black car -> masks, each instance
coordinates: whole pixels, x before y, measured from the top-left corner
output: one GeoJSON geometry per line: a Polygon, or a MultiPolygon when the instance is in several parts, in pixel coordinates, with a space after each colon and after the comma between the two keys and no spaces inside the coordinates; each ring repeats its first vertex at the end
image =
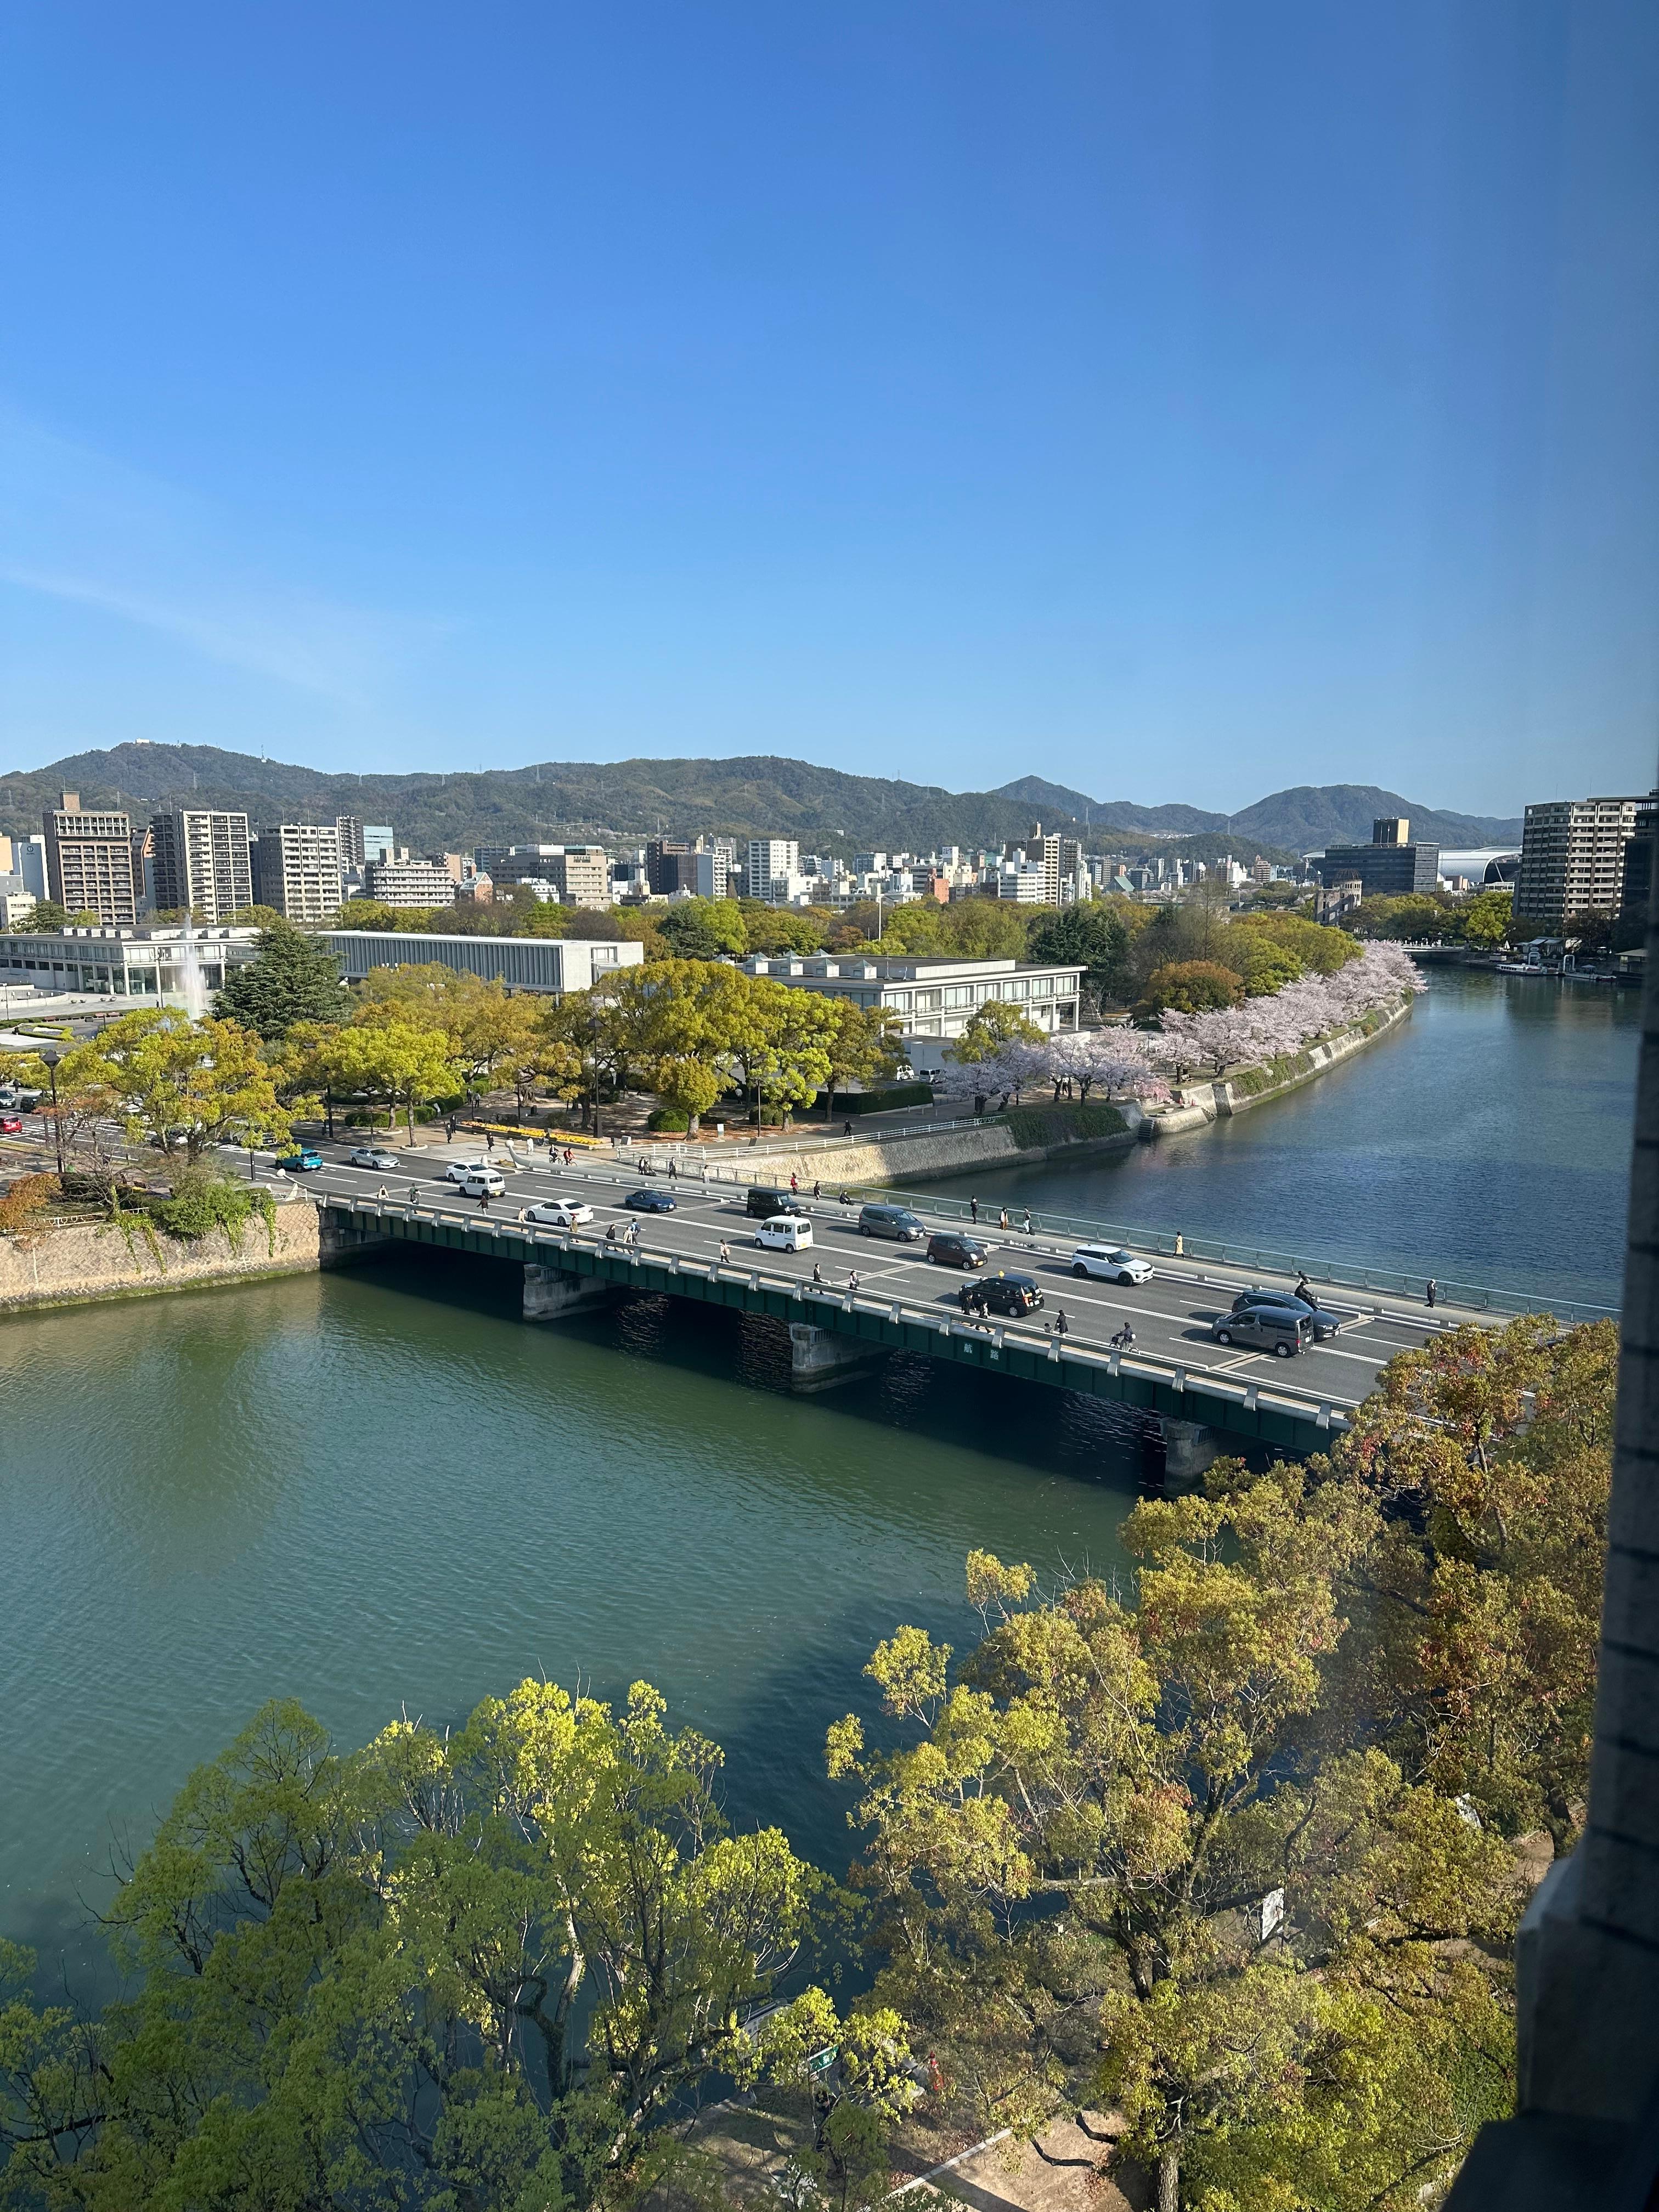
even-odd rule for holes
{"type": "Polygon", "coordinates": [[[1292,1292],[1267,1290],[1251,1290],[1238,1294],[1231,1310],[1237,1314],[1263,1308],[1285,1310],[1308,1319],[1312,1323],[1312,1334],[1315,1342],[1324,1342],[1339,1334],[1340,1323],[1336,1316],[1292,1292]]]}
{"type": "Polygon", "coordinates": [[[782,1215],[805,1217],[809,1212],[808,1206],[791,1193],[757,1187],[749,1189],[746,1203],[746,1212],[750,1218],[763,1220],[782,1215]]]}
{"type": "Polygon", "coordinates": [[[665,1192],[641,1188],[628,1194],[622,1202],[624,1207],[639,1212],[652,1213],[664,1213],[676,1210],[676,1199],[665,1192]]]}
{"type": "Polygon", "coordinates": [[[987,1278],[977,1288],[989,1311],[1005,1316],[1020,1316],[1030,1313],[1044,1304],[1043,1294],[1035,1278],[1024,1274],[1002,1272],[987,1278]]]}
{"type": "Polygon", "coordinates": [[[984,1267],[988,1258],[988,1248],[975,1240],[958,1232],[938,1232],[930,1236],[925,1256],[930,1262],[970,1269],[984,1267]]]}

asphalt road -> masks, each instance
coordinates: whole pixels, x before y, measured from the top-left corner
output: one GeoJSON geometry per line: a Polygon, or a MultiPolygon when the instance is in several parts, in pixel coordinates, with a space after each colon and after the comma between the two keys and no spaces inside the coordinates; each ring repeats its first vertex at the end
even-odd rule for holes
{"type": "MultiPolygon", "coordinates": [[[[919,1248],[860,1236],[857,1206],[842,1207],[830,1187],[816,1204],[805,1196],[814,1226],[815,1247],[798,1255],[756,1247],[744,1188],[628,1173],[625,1163],[578,1155],[573,1167],[549,1166],[539,1151],[534,1171],[515,1169],[501,1143],[489,1156],[475,1144],[399,1152],[397,1173],[348,1167],[344,1146],[322,1146],[325,1167],[294,1179],[306,1186],[373,1199],[383,1186],[391,1197],[483,1217],[476,1200],[463,1200],[444,1174],[451,1158],[489,1158],[506,1178],[508,1194],[490,1203],[489,1216],[513,1219],[522,1206],[555,1194],[580,1198],[593,1206],[594,1222],[581,1234],[603,1239],[609,1226],[638,1221],[641,1251],[715,1262],[724,1243],[732,1265],[759,1267],[768,1276],[811,1275],[816,1263],[828,1285],[844,1290],[855,1272],[860,1293],[955,1312],[962,1272],[927,1263],[919,1248]],[[672,1194],[677,1210],[667,1215],[635,1214],[620,1201],[640,1187],[672,1194]]],[[[1071,1244],[981,1227],[976,1233],[992,1253],[985,1274],[1002,1270],[1035,1276],[1045,1296],[1044,1308],[1023,1322],[999,1324],[1039,1339],[1063,1309],[1073,1343],[1103,1346],[1127,1320],[1133,1327],[1136,1353],[1351,1407],[1369,1394],[1387,1360],[1458,1319],[1489,1319],[1441,1308],[1433,1318],[1392,1301],[1333,1295],[1321,1301],[1342,1323],[1335,1340],[1286,1359],[1212,1342],[1209,1324],[1229,1308],[1237,1290],[1260,1279],[1237,1270],[1160,1260],[1151,1279],[1138,1287],[1073,1278],[1071,1244]]]]}

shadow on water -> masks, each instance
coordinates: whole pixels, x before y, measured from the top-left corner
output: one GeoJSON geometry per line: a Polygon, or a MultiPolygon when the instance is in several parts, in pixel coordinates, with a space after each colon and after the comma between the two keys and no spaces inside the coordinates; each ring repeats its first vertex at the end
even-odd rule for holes
{"type": "MultiPolygon", "coordinates": [[[[1139,1478],[1144,1418],[1134,1410],[1104,1401],[898,1352],[805,1401],[793,1389],[787,1326],[771,1318],[663,1295],[629,1292],[614,1309],[523,1328],[554,1332],[589,1346],[766,1394],[793,1407],[813,1403],[894,1431],[913,1431],[935,1445],[968,1447],[1025,1468],[1046,1468],[1076,1480],[1132,1487],[1139,1478]]],[[[353,1276],[399,1296],[519,1322],[523,1278],[519,1263],[413,1246],[352,1268],[353,1276]]]]}

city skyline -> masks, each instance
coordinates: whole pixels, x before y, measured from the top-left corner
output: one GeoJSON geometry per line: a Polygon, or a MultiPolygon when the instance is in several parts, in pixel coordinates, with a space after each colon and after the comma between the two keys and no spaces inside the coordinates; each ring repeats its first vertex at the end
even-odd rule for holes
{"type": "Polygon", "coordinates": [[[342,18],[301,5],[274,23],[177,3],[143,20],[85,4],[12,19],[7,185],[31,216],[1,247],[13,312],[0,380],[0,472],[12,519],[0,556],[0,708],[8,757],[42,759],[132,736],[219,744],[368,770],[656,754],[804,753],[953,787],[994,787],[1028,766],[1080,789],[1201,792],[1224,811],[1266,789],[1344,775],[1513,814],[1570,752],[1580,788],[1646,788],[1658,696],[1650,613],[1659,575],[1659,439],[1646,400],[1656,346],[1653,182],[1638,149],[1659,75],[1659,25],[1609,7],[1190,15],[1163,20],[1070,5],[787,17],[734,3],[615,20],[520,9],[460,28],[434,9],[342,18]]]}

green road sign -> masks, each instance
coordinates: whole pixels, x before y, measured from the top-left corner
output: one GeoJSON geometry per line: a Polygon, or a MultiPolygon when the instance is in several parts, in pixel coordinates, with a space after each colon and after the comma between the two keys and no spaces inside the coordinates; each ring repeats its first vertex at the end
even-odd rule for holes
{"type": "Polygon", "coordinates": [[[828,2072],[834,2064],[838,2056],[838,2046],[826,2046],[808,2057],[805,2067],[810,2076],[828,2072]]]}

